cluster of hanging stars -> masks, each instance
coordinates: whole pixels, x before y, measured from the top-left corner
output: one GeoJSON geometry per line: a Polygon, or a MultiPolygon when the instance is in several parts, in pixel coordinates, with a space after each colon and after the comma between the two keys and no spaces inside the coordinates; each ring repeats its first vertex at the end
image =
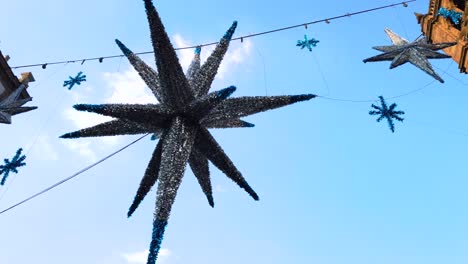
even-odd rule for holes
{"type": "Polygon", "coordinates": [[[0,183],[0,185],[4,185],[10,173],[10,172],[17,173],[18,173],[18,168],[27,165],[24,161],[26,157],[25,155],[21,155],[22,149],[23,148],[19,148],[14,156],[10,162],[9,159],[4,159],[5,164],[4,165],[0,165],[0,175],[4,174],[3,175],[3,177],[0,183]]]}
{"type": "Polygon", "coordinates": [[[77,77],[73,77],[69,76],[69,80],[64,81],[63,87],[69,86],[68,89],[71,90],[74,85],[80,85],[82,81],[83,82],[86,81],[86,75],[81,75],[84,73],[80,71],[76,76],[77,77]]]}

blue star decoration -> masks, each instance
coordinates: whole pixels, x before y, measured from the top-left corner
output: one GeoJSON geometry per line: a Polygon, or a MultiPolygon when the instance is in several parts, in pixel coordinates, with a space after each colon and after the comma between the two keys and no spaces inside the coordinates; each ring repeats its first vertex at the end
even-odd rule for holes
{"type": "Polygon", "coordinates": [[[443,17],[452,21],[455,25],[459,25],[461,21],[463,13],[462,12],[458,12],[454,10],[449,10],[445,8],[441,7],[438,12],[437,15],[439,15],[443,17]]]}
{"type": "Polygon", "coordinates": [[[0,183],[0,185],[4,185],[6,180],[8,177],[10,172],[18,173],[18,168],[26,165],[24,161],[26,157],[25,155],[21,155],[22,149],[23,148],[19,148],[16,153],[11,162],[10,163],[9,159],[4,159],[5,164],[4,165],[0,165],[0,175],[4,175],[0,183]]]}
{"type": "Polygon", "coordinates": [[[373,110],[368,112],[371,115],[380,115],[376,121],[379,122],[384,118],[386,118],[388,122],[390,128],[393,133],[394,131],[394,126],[393,119],[395,119],[401,122],[405,120],[398,115],[406,114],[402,111],[394,111],[397,105],[394,103],[388,107],[383,97],[379,95],[380,103],[381,101],[381,105],[380,107],[373,104],[371,105],[373,108],[377,110],[378,111],[373,110]]]}
{"type": "Polygon", "coordinates": [[[73,78],[74,77],[69,76],[69,79],[71,80],[64,81],[63,87],[69,86],[68,88],[70,91],[75,84],[80,85],[82,81],[83,82],[86,81],[86,75],[81,75],[84,73],[80,71],[77,75],[77,76],[73,78]]]}
{"type": "Polygon", "coordinates": [[[301,49],[303,49],[307,47],[310,50],[308,51],[312,51],[312,47],[316,47],[317,43],[320,41],[313,38],[309,40],[307,36],[308,35],[304,35],[304,40],[298,40],[296,46],[301,47],[301,49]]]}

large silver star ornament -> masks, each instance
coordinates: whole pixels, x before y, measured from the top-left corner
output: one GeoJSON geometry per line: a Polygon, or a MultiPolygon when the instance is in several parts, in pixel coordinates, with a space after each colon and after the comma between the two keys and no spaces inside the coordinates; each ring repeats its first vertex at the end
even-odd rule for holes
{"type": "Polygon", "coordinates": [[[19,99],[21,92],[26,89],[26,85],[21,84],[19,88],[17,89],[7,97],[4,100],[0,101],[0,123],[11,124],[11,116],[29,111],[36,109],[38,108],[33,106],[31,107],[22,107],[22,106],[33,99],[31,97],[23,99],[19,99]]]}
{"type": "Polygon", "coordinates": [[[212,163],[256,200],[258,196],[245,179],[208,130],[208,128],[221,128],[252,127],[253,125],[240,119],[246,116],[314,98],[313,94],[286,96],[267,96],[228,98],[236,89],[232,86],[219,91],[208,93],[238,23],[234,22],[204,64],[200,65],[200,48],[196,49],[195,56],[185,76],[174,49],[170,41],[159,16],[151,0],[144,0],[156,60],[157,72],[150,67],[118,40],[115,41],[158,100],[159,104],[109,104],[97,105],[79,104],[74,106],[76,110],[92,112],[117,118],[99,125],[63,135],[62,138],[71,138],[151,133],[157,136],[159,140],[127,216],[132,214],[158,180],[156,206],[154,214],[152,239],[147,264],[155,263],[173,203],[188,162],[211,206],[214,205],[208,162],[212,163]]]}
{"type": "Polygon", "coordinates": [[[447,48],[457,44],[456,42],[447,42],[434,44],[428,43],[427,39],[424,37],[411,43],[405,39],[390,30],[386,27],[385,31],[388,36],[394,45],[388,46],[379,46],[372,48],[384,52],[382,54],[362,60],[365,64],[366,62],[385,61],[392,61],[390,68],[391,69],[395,68],[407,62],[409,62],[433,77],[442,83],[444,82],[443,80],[434,70],[428,59],[433,59],[450,58],[450,56],[448,55],[436,52],[438,50],[447,48]]]}

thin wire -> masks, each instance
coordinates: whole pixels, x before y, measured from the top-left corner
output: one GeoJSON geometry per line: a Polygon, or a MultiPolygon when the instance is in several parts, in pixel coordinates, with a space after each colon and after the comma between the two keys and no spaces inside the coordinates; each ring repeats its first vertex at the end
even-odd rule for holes
{"type": "MultiPolygon", "coordinates": [[[[468,84],[464,82],[458,78],[449,73],[446,73],[448,76],[454,79],[459,82],[463,85],[468,86],[468,84]]],[[[436,68],[440,70],[440,68],[436,66],[433,66],[436,68]]]]}
{"type": "Polygon", "coordinates": [[[258,54],[261,58],[263,66],[264,83],[265,95],[266,96],[268,96],[267,79],[266,76],[266,66],[265,62],[264,57],[261,53],[259,49],[256,47],[255,47],[258,54]]]}
{"type": "Polygon", "coordinates": [[[321,75],[322,80],[324,83],[327,89],[327,97],[330,93],[330,87],[329,87],[327,79],[326,79],[322,69],[318,60],[312,52],[312,57],[316,64],[321,75]]]}
{"type": "MultiPolygon", "coordinates": [[[[52,117],[52,114],[49,114],[47,119],[45,121],[40,128],[38,133],[36,137],[33,142],[28,148],[25,155],[29,154],[33,147],[34,146],[41,135],[44,129],[50,121],[52,117]]],[[[63,102],[63,100],[66,94],[64,93],[61,98],[61,99],[57,101],[55,106],[52,108],[51,113],[56,111],[56,110],[63,102]]],[[[50,79],[52,77],[56,74],[58,73],[58,69],[57,71],[52,74],[53,75],[48,76],[46,80],[50,79]]],[[[61,67],[61,71],[62,70],[69,64],[67,62],[62,69],[61,67]]]]}
{"type": "Polygon", "coordinates": [[[150,134],[151,133],[148,133],[135,140],[127,145],[116,151],[105,157],[97,162],[90,165],[70,176],[62,180],[31,196],[1,211],[0,210],[0,215],[12,209],[33,199],[49,191],[70,180],[74,178],[92,168],[120,152],[134,144],[150,134]]]}
{"type": "MultiPolygon", "coordinates": [[[[331,21],[360,14],[371,12],[396,6],[400,5],[404,5],[408,3],[418,1],[416,0],[410,0],[401,2],[369,9],[355,12],[333,17],[317,20],[296,25],[280,28],[262,32],[256,33],[234,38],[231,40],[241,40],[253,37],[287,30],[306,26],[323,22],[327,23],[331,21]]],[[[26,65],[11,67],[13,69],[35,67],[46,65],[52,65],[68,63],[73,63],[77,62],[98,60],[101,61],[105,59],[124,57],[124,55],[111,55],[113,56],[108,56],[88,58],[72,60],[47,63],[34,64],[26,65]]],[[[174,50],[193,49],[199,47],[211,46],[220,43],[218,42],[213,42],[202,44],[178,48],[174,50]]],[[[155,51],[149,51],[145,52],[134,53],[137,55],[151,54],[155,51]]]]}
{"type": "MultiPolygon", "coordinates": [[[[398,11],[395,11],[396,15],[401,27],[403,28],[405,35],[405,36],[408,40],[409,37],[408,32],[405,26],[402,21],[401,17],[398,11]]],[[[395,7],[394,8],[395,10],[395,7]]]]}
{"type": "Polygon", "coordinates": [[[120,74],[120,70],[123,57],[120,57],[120,59],[118,67],[118,71],[120,74]]]}

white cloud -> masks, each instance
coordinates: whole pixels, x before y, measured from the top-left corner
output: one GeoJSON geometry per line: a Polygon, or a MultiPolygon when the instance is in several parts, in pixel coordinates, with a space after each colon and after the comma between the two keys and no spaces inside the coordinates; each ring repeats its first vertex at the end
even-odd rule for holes
{"type": "MultiPolygon", "coordinates": [[[[230,47],[227,52],[218,70],[218,75],[217,73],[216,78],[220,79],[224,78],[226,73],[232,70],[234,66],[239,64],[243,62],[248,58],[251,53],[253,45],[250,39],[247,39],[242,42],[244,43],[235,42],[231,42],[230,47]]],[[[192,60],[195,52],[191,49],[185,49],[183,50],[179,50],[179,61],[185,72],[186,71],[192,60]]],[[[180,35],[176,34],[173,38],[176,48],[182,47],[193,46],[194,44],[189,41],[185,39],[180,35]]],[[[215,46],[209,46],[207,47],[203,47],[201,57],[202,64],[208,57],[213,51],[215,46]]]]}
{"type": "MultiPolygon", "coordinates": [[[[181,65],[185,72],[186,72],[194,56],[194,50],[192,49],[184,49],[182,50],[178,50],[178,53],[179,61],[181,65]]],[[[189,41],[184,39],[180,34],[176,34],[173,38],[174,42],[176,48],[191,46],[194,45],[189,42],[189,41]]],[[[202,54],[202,58],[203,60],[203,55],[205,52],[205,50],[203,50],[202,54]]]]}
{"type": "Polygon", "coordinates": [[[213,191],[216,193],[223,193],[227,191],[222,187],[222,186],[218,184],[219,185],[216,185],[213,191]]]}
{"type": "Polygon", "coordinates": [[[133,103],[138,104],[157,103],[156,99],[152,93],[140,77],[136,71],[132,68],[122,73],[118,72],[114,73],[104,73],[104,79],[109,85],[113,92],[109,98],[105,99],[105,103],[133,103]]]}
{"type": "Polygon", "coordinates": [[[247,59],[251,53],[253,45],[250,39],[246,39],[243,43],[233,43],[231,49],[227,53],[222,63],[219,68],[217,78],[223,79],[226,73],[232,70],[232,66],[243,63],[247,59]]]}
{"type": "Polygon", "coordinates": [[[48,136],[41,136],[37,139],[36,146],[33,150],[34,155],[36,155],[36,150],[41,152],[37,155],[40,160],[54,161],[58,160],[58,154],[57,152],[50,142],[48,136]]]}
{"type": "MultiPolygon", "coordinates": [[[[122,255],[126,260],[128,263],[133,264],[144,264],[147,262],[147,258],[150,251],[146,250],[145,251],[132,253],[122,255]]],[[[159,250],[158,259],[158,263],[164,262],[171,254],[171,250],[163,248],[159,250]]]]}
{"type": "Polygon", "coordinates": [[[95,152],[91,149],[90,144],[90,142],[85,142],[73,140],[65,140],[61,142],[68,147],[72,151],[76,152],[87,159],[91,162],[96,162],[97,160],[95,152]]]}

